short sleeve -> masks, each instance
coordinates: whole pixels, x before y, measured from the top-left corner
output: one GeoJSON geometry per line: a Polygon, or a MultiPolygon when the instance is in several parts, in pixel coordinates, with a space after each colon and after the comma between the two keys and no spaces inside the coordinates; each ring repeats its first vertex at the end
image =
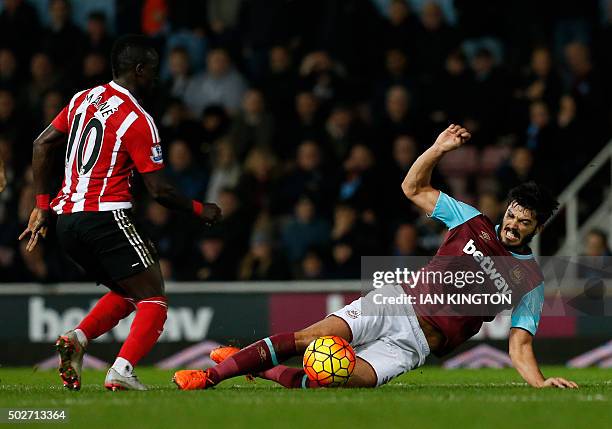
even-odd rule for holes
{"type": "Polygon", "coordinates": [[[462,224],[475,217],[481,213],[475,208],[467,204],[457,200],[449,196],[441,191],[433,211],[431,217],[441,221],[450,229],[462,224]]]}
{"type": "Polygon", "coordinates": [[[162,149],[160,144],[156,127],[147,118],[139,117],[129,129],[123,138],[125,146],[139,173],[146,173],[158,170],[164,167],[162,149]]]}
{"type": "Polygon", "coordinates": [[[537,331],[544,301],[544,284],[542,283],[523,296],[519,304],[513,308],[511,319],[511,328],[521,328],[530,332],[533,336],[537,331]]]}
{"type": "Polygon", "coordinates": [[[68,118],[68,106],[65,106],[57,116],[52,120],[51,124],[55,129],[63,133],[67,134],[69,129],[68,118]]]}

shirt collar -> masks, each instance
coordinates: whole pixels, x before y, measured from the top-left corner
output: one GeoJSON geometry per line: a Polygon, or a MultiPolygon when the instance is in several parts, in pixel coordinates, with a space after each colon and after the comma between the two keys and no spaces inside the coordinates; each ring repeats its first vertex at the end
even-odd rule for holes
{"type": "Polygon", "coordinates": [[[111,80],[109,83],[110,86],[114,89],[126,95],[131,96],[133,96],[132,95],[128,89],[122,86],[115,82],[116,81],[111,80]]]}

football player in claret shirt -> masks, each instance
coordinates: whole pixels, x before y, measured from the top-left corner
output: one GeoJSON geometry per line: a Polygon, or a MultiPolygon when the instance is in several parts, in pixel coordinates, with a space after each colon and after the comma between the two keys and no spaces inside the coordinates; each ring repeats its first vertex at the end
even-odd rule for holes
{"type": "Polygon", "coordinates": [[[152,244],[133,224],[131,209],[130,177],[134,169],[140,173],[149,192],[156,201],[167,208],[192,213],[208,224],[216,223],[222,215],[218,206],[188,199],[166,180],[163,171],[164,166],[158,131],[152,118],[139,104],[138,98],[151,90],[158,71],[159,56],[143,36],[127,35],[116,41],[111,54],[113,77],[112,82],[76,93],[68,104],[34,142],[32,162],[36,203],[26,229],[19,238],[30,237],[26,247],[29,252],[46,233],[52,210],[57,216],[57,235],[62,249],[79,265],[110,289],[76,328],[59,337],[56,344],[60,359],[59,371],[65,387],[78,391],[81,385],[81,365],[88,342],[111,330],[122,319],[136,311],[129,334],[105,380],[105,386],[111,390],[125,389],[146,390],[133,371],[134,366],[151,350],[162,332],[167,315],[167,301],[157,255],[152,244]],[[65,151],[65,175],[61,189],[54,199],[50,200],[52,161],[57,151],[65,151]]]}
{"type": "MultiPolygon", "coordinates": [[[[234,376],[251,374],[274,381],[288,388],[317,387],[318,383],[308,379],[304,370],[280,365],[286,359],[303,354],[308,344],[320,336],[335,335],[347,339],[356,351],[357,359],[354,371],[348,382],[347,387],[375,387],[386,383],[391,379],[422,365],[429,354],[444,356],[478,332],[484,321],[492,320],[492,314],[485,313],[481,315],[461,314],[447,315],[429,312],[418,303],[370,305],[369,295],[355,301],[313,325],[300,331],[272,335],[241,350],[233,347],[224,347],[214,350],[210,357],[219,364],[207,370],[185,370],[176,372],[173,380],[181,390],[205,389],[234,376]]],[[[538,326],[544,298],[542,275],[528,245],[531,238],[538,233],[559,204],[549,194],[533,182],[522,184],[510,192],[502,223],[497,227],[476,209],[433,188],[430,183],[432,170],[444,154],[458,148],[472,136],[467,130],[457,125],[452,125],[441,133],[433,145],[414,162],[402,185],[405,196],[430,216],[444,223],[449,230],[436,255],[438,260],[464,261],[485,260],[489,263],[496,257],[511,261],[510,267],[521,267],[514,280],[523,292],[518,303],[513,303],[509,341],[510,356],[515,367],[526,382],[535,387],[576,388],[575,382],[556,377],[544,378],[533,353],[532,340],[538,326]]],[[[404,291],[403,285],[388,285],[393,297],[404,291]]],[[[435,257],[422,270],[433,271],[437,262],[435,257]]],[[[500,276],[492,276],[490,284],[496,286],[500,276]]]]}

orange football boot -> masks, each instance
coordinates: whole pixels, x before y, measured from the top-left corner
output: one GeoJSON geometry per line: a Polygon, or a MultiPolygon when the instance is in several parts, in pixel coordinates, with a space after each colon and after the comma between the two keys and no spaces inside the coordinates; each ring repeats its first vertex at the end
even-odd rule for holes
{"type": "Polygon", "coordinates": [[[210,357],[214,362],[218,364],[239,351],[241,349],[236,347],[230,346],[220,346],[211,351],[210,357]]]}
{"type": "Polygon", "coordinates": [[[207,371],[203,370],[182,370],[175,372],[172,380],[180,390],[201,390],[209,388],[214,385],[211,380],[209,380],[207,371]]]}
{"type": "MultiPolygon", "coordinates": [[[[240,348],[231,346],[220,346],[210,352],[210,356],[211,360],[218,364],[234,354],[241,350],[240,348]]],[[[255,377],[248,373],[245,377],[247,381],[251,382],[255,381],[255,377]]]]}

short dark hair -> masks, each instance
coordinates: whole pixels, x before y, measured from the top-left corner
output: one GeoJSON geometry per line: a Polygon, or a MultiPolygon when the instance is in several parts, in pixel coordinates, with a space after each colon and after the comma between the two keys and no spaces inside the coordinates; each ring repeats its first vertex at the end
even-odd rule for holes
{"type": "Polygon", "coordinates": [[[117,77],[126,72],[132,69],[138,64],[146,63],[151,60],[150,53],[157,53],[146,37],[141,35],[126,35],[119,38],[114,44],[111,53],[111,62],[113,77],[117,77]]]}
{"type": "Polygon", "coordinates": [[[508,195],[508,203],[511,204],[514,202],[523,207],[534,212],[538,225],[543,225],[552,215],[557,209],[559,205],[558,201],[554,198],[551,192],[547,189],[533,181],[529,181],[512,188],[508,195]]]}

